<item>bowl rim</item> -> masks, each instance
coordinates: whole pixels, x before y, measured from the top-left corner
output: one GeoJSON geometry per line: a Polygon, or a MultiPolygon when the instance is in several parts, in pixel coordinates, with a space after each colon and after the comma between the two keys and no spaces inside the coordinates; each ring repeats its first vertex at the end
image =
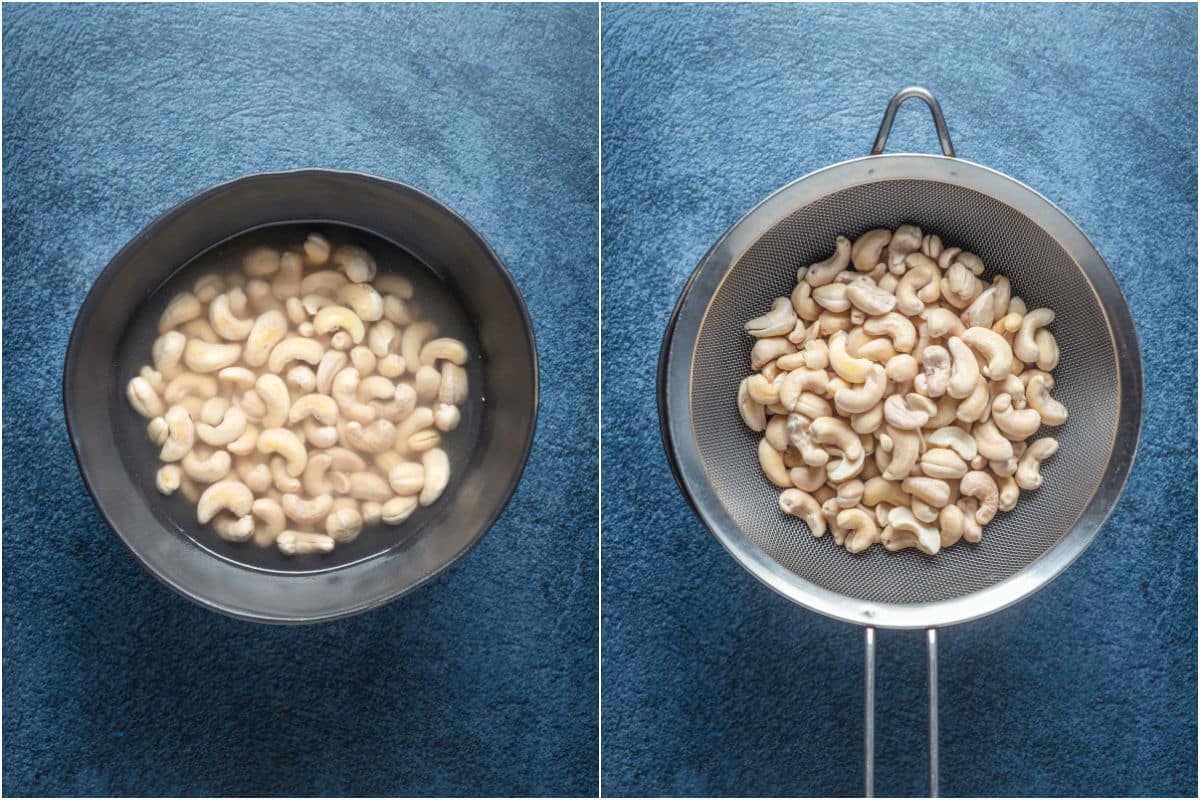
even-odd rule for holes
{"type": "MultiPolygon", "coordinates": [[[[524,298],[510,270],[483,235],[457,211],[424,190],[404,182],[361,171],[314,167],[249,173],[203,188],[159,214],[118,250],[93,281],[74,318],[63,363],[62,400],[68,437],[83,484],[109,530],[149,574],[172,590],[200,606],[236,619],[273,624],[306,624],[347,618],[385,605],[424,586],[453,567],[480,543],[509,505],[527,467],[537,429],[540,407],[540,370],[534,326],[524,298]],[[257,613],[252,609],[230,605],[195,590],[165,574],[148,562],[116,524],[97,494],[83,457],[76,429],[75,371],[78,365],[84,329],[99,307],[101,290],[111,283],[133,253],[160,234],[163,227],[207,199],[243,185],[271,178],[299,178],[324,176],[363,181],[412,195],[458,224],[491,261],[515,302],[528,346],[531,369],[531,419],[517,462],[517,466],[494,509],[486,515],[465,546],[440,565],[399,590],[334,609],[328,613],[293,615],[257,613]]],[[[365,563],[378,556],[329,569],[330,574],[365,563]]],[[[286,218],[276,224],[287,224],[286,218]]]]}

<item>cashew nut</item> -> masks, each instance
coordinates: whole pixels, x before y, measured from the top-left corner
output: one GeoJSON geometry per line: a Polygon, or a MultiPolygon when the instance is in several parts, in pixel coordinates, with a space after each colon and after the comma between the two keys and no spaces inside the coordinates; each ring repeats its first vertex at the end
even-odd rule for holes
{"type": "Polygon", "coordinates": [[[1017,485],[1023,490],[1034,490],[1040,487],[1043,481],[1043,477],[1040,473],[1041,462],[1053,455],[1058,450],[1058,443],[1056,439],[1049,437],[1045,437],[1030,444],[1022,455],[1015,476],[1017,485]]]}

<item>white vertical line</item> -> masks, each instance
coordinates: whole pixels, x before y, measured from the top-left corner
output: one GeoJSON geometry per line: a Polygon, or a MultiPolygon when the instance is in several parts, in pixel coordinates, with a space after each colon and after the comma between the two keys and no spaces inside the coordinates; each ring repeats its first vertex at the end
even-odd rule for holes
{"type": "Polygon", "coordinates": [[[602,634],[603,570],[602,507],[603,503],[602,454],[603,445],[602,350],[603,327],[602,248],[603,195],[602,190],[602,121],[603,117],[602,86],[602,0],[597,5],[597,226],[597,312],[598,316],[597,345],[597,473],[598,480],[597,505],[597,618],[598,627],[597,644],[597,797],[603,797],[603,755],[602,656],[603,638],[602,634]]]}

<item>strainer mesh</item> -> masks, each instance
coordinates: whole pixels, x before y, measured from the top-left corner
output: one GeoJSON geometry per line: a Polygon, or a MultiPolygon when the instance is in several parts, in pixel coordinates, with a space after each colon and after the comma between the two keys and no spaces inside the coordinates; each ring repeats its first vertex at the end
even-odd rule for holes
{"type": "Polygon", "coordinates": [[[803,207],[770,230],[741,255],[716,293],[700,328],[692,372],[692,421],[701,459],[717,496],[745,536],[772,558],[798,576],[828,590],[864,601],[915,604],[959,597],[990,586],[1030,565],[1072,527],[1096,491],[1111,456],[1119,405],[1116,352],[1103,310],[1082,270],[1053,238],[1029,218],[994,198],[966,188],[934,181],[890,180],[846,188],[803,207]],[[1044,488],[1023,494],[1017,507],[989,524],[979,545],[962,543],[932,558],[913,551],[890,553],[877,546],[857,557],[835,546],[829,535],[815,540],[801,521],[778,512],[777,491],[760,472],[756,456],[757,436],[742,425],[735,402],[738,383],[749,371],[750,338],[741,329],[745,321],[766,311],[774,298],[790,294],[798,267],[830,256],[836,235],[856,236],[873,227],[893,228],[909,222],[983,258],[989,275],[1003,273],[1030,308],[1048,306],[1057,313],[1052,329],[1062,350],[1053,394],[1068,406],[1070,417],[1067,425],[1038,432],[1060,439],[1060,451],[1043,466],[1044,488]]]}

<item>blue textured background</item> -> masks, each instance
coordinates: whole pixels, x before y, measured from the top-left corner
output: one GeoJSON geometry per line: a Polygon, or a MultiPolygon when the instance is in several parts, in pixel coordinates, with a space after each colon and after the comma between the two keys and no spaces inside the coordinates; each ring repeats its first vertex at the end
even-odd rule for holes
{"type": "Polygon", "coordinates": [[[585,6],[341,6],[9,7],[4,8],[4,646],[4,794],[593,794],[597,784],[596,397],[587,367],[596,349],[596,8],[585,6]],[[349,168],[401,179],[434,193],[479,227],[514,273],[534,317],[542,371],[542,411],[534,449],[520,489],[493,531],[458,567],[408,598],[357,618],[315,627],[271,628],[230,620],[192,606],[144,573],[106,528],[81,484],[62,422],[59,377],[74,312],[107,260],[157,214],[202,188],[245,173],[302,166],[349,168]]]}
{"type": "MultiPolygon", "coordinates": [[[[1132,304],[1145,359],[1145,428],[1137,463],[1124,498],[1093,547],[1051,586],[1014,608],[941,634],[942,791],[948,795],[1196,795],[1196,7],[887,5],[870,6],[605,7],[603,17],[603,420],[603,766],[605,794],[845,795],[861,792],[862,632],[789,604],[746,574],[698,524],[673,483],[659,441],[653,382],[660,335],[687,276],[724,230],[771,191],[812,170],[867,153],[888,98],[904,84],[924,83],[940,98],[959,154],[1023,180],[1058,203],[1090,236],[1114,269],[1132,304]]],[[[923,640],[919,633],[880,633],[877,787],[881,793],[918,794],[926,790],[923,640]]],[[[937,152],[927,110],[906,103],[892,133],[890,150],[937,152]]]]}

